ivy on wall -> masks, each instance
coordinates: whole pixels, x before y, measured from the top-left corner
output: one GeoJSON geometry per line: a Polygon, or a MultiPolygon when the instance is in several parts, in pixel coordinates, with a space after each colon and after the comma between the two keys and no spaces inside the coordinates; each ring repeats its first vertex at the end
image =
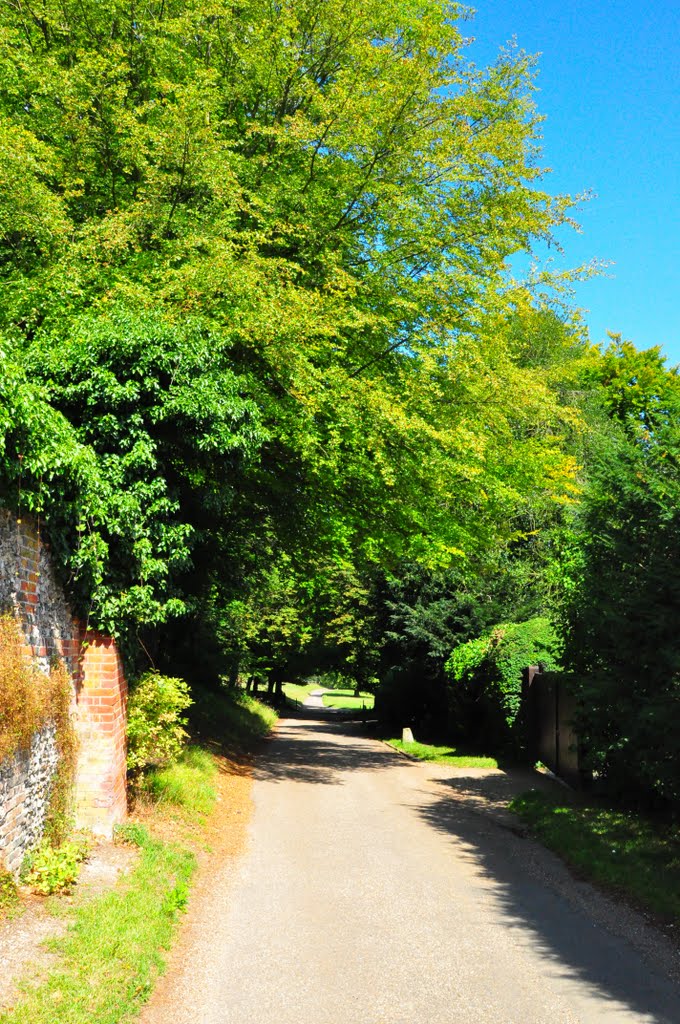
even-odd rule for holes
{"type": "Polygon", "coordinates": [[[548,671],[559,667],[558,657],[559,643],[553,626],[547,618],[535,617],[524,622],[498,624],[478,638],[459,645],[453,652],[446,665],[452,684],[451,698],[452,712],[465,729],[500,747],[515,748],[522,746],[520,714],[523,670],[529,665],[541,662],[548,671]]]}

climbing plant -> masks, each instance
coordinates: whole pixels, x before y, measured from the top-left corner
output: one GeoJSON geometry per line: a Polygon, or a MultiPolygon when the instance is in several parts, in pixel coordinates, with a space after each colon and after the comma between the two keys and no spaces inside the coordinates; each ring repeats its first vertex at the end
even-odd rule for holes
{"type": "Polygon", "coordinates": [[[524,622],[499,624],[478,637],[455,648],[447,663],[451,681],[451,703],[453,723],[458,729],[499,747],[521,749],[524,739],[519,729],[523,669],[540,662],[548,671],[559,667],[559,640],[553,624],[547,618],[537,617],[524,622]]]}

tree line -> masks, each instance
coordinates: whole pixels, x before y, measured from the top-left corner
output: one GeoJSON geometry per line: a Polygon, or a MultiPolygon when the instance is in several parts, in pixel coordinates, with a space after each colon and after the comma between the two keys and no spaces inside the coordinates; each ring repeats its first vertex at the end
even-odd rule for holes
{"type": "Polygon", "coordinates": [[[590,268],[560,276],[542,268],[516,281],[508,263],[572,221],[580,197],[550,195],[540,163],[540,116],[534,104],[535,59],[510,47],[488,68],[474,68],[466,54],[467,12],[446,0],[252,3],[236,8],[222,0],[44,1],[7,0],[0,11],[0,474],[6,505],[39,515],[76,607],[90,623],[118,637],[132,673],[154,663],[202,680],[243,675],[271,682],[315,672],[335,673],[378,689],[384,712],[460,729],[496,730],[499,743],[512,742],[514,700],[493,665],[535,649],[574,676],[583,709],[581,728],[600,776],[650,798],[676,800],[676,597],[677,378],[656,348],[643,353],[619,338],[593,347],[571,297],[571,285],[590,268]]]}

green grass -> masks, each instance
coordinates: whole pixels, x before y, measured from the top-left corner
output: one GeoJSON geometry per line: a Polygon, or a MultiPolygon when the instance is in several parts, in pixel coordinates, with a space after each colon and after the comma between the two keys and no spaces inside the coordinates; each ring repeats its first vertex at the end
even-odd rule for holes
{"type": "Polygon", "coordinates": [[[177,762],[166,768],[149,771],[145,779],[144,788],[157,802],[167,802],[183,808],[193,816],[203,816],[209,814],[214,806],[217,795],[216,783],[218,770],[215,760],[209,752],[199,746],[190,746],[182,754],[177,762]]]}
{"type": "MultiPolygon", "coordinates": [[[[136,1017],[164,966],[163,953],[170,948],[178,918],[185,905],[195,865],[194,854],[182,845],[157,839],[142,823],[133,821],[115,829],[118,840],[140,846],[140,858],[133,870],[110,892],[94,898],[76,895],[74,904],[55,903],[55,913],[69,918],[70,928],[65,936],[48,944],[58,959],[47,979],[24,985],[24,995],[13,1009],[0,1013],[0,1024],[118,1024],[136,1017]]],[[[202,743],[218,743],[221,749],[238,755],[271,730],[278,717],[272,709],[240,691],[224,690],[220,692],[194,691],[195,703],[191,709],[192,730],[202,743]]],[[[180,829],[189,826],[195,842],[195,823],[209,813],[216,801],[218,766],[211,752],[199,746],[190,746],[173,766],[148,773],[144,786],[160,804],[169,803],[176,807],[180,829]]]]}
{"type": "Polygon", "coordinates": [[[509,806],[542,842],[576,868],[581,875],[614,891],[629,897],[640,906],[671,920],[680,921],[680,834],[677,828],[659,826],[633,813],[573,803],[566,799],[532,791],[515,799],[509,806]]]}
{"type": "Polygon", "coordinates": [[[356,697],[353,690],[349,689],[347,690],[333,690],[323,694],[323,702],[324,706],[332,708],[359,710],[364,706],[368,709],[372,709],[374,704],[374,697],[371,693],[362,692],[360,696],[356,697]]]}
{"type": "Polygon", "coordinates": [[[256,741],[270,733],[278,718],[277,713],[273,709],[241,690],[226,689],[219,691],[200,690],[192,687],[195,702],[190,711],[190,719],[193,733],[205,741],[209,740],[218,744],[224,750],[241,751],[250,749],[256,741]]]}
{"type": "Polygon", "coordinates": [[[386,739],[387,743],[396,749],[420,760],[465,768],[498,768],[498,761],[493,757],[474,755],[468,753],[458,752],[456,748],[449,746],[438,746],[416,742],[410,743],[404,743],[401,739],[386,739]]]}
{"type": "Polygon", "coordinates": [[[188,851],[156,841],[138,826],[136,837],[141,846],[141,857],[135,869],[113,891],[76,907],[74,924],[65,936],[50,943],[50,948],[59,957],[59,964],[44,982],[26,990],[24,998],[11,1010],[0,1014],[0,1024],[104,1024],[115,1024],[136,1012],[148,997],[154,980],[164,967],[162,951],[169,948],[179,916],[186,902],[188,884],[195,866],[193,855],[188,851]]]}
{"type": "MultiPolygon", "coordinates": [[[[45,980],[24,985],[23,996],[14,1008],[0,1013],[0,1024],[118,1024],[136,1017],[164,966],[163,953],[170,948],[179,915],[185,906],[196,860],[192,851],[173,842],[161,841],[139,822],[132,821],[116,829],[117,838],[140,847],[140,858],[133,870],[110,892],[94,898],[76,896],[74,905],[56,904],[56,912],[71,919],[67,935],[48,944],[57,957],[56,966],[45,980]]],[[[221,692],[194,692],[196,701],[191,710],[193,731],[204,742],[218,742],[223,750],[240,751],[250,748],[257,739],[269,733],[278,717],[273,710],[242,692],[225,690],[221,692]]],[[[173,766],[149,773],[145,785],[158,802],[176,805],[180,824],[195,830],[195,822],[210,812],[216,800],[218,766],[208,750],[192,745],[173,766]]]]}
{"type": "Polygon", "coordinates": [[[288,699],[296,702],[303,703],[306,698],[312,692],[320,688],[318,683],[297,684],[291,683],[283,683],[283,692],[288,699]]]}

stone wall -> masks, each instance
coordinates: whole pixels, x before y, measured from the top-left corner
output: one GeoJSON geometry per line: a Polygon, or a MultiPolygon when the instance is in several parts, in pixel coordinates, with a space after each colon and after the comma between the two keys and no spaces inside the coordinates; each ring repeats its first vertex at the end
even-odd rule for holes
{"type": "Polygon", "coordinates": [[[41,542],[37,524],[16,517],[7,510],[0,508],[0,609],[11,609],[18,614],[34,656],[42,671],[49,671],[51,659],[56,655],[65,658],[71,675],[76,676],[78,672],[78,659],[80,646],[78,632],[62,589],[54,575],[47,546],[41,542]]]}
{"type": "MultiPolygon", "coordinates": [[[[38,524],[23,517],[19,519],[5,509],[0,509],[0,610],[11,610],[21,622],[27,642],[27,652],[45,672],[56,657],[66,662],[72,683],[72,712],[78,743],[75,789],[76,824],[103,835],[110,835],[114,825],[126,815],[125,776],[125,738],[127,687],[116,645],[112,639],[87,629],[73,617],[62,589],[54,573],[48,548],[40,538],[38,524]]],[[[23,773],[25,786],[13,783],[11,797],[0,788],[0,859],[7,858],[8,844],[12,843],[9,821],[23,821],[26,834],[33,836],[42,829],[42,819],[37,809],[41,806],[42,774],[34,772],[33,762],[19,757],[0,767],[7,779],[23,773]]]]}
{"type": "Polygon", "coordinates": [[[30,851],[41,838],[49,800],[50,786],[58,761],[55,726],[51,724],[34,734],[29,749],[20,751],[0,764],[0,854],[3,866],[15,874],[19,871],[25,854],[30,851]]]}

